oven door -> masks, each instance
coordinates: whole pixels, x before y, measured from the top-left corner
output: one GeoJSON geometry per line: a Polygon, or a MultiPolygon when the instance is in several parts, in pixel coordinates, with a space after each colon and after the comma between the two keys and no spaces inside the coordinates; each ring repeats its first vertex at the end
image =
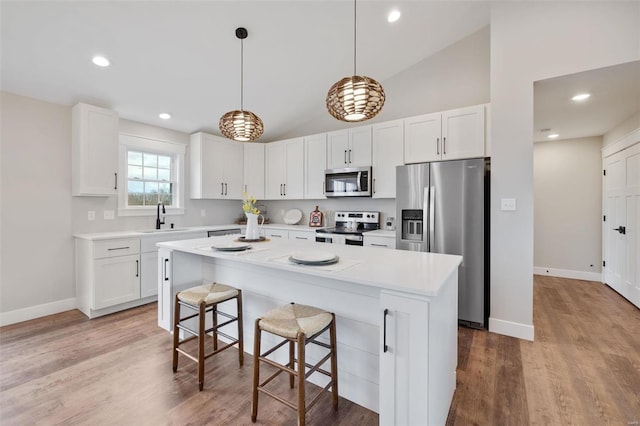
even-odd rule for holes
{"type": "Polygon", "coordinates": [[[321,232],[316,231],[316,237],[315,241],[318,242],[329,243],[333,243],[333,241],[332,234],[321,232]]]}
{"type": "Polygon", "coordinates": [[[363,246],[363,236],[361,235],[349,235],[345,236],[344,244],[349,245],[359,246],[363,246]]]}

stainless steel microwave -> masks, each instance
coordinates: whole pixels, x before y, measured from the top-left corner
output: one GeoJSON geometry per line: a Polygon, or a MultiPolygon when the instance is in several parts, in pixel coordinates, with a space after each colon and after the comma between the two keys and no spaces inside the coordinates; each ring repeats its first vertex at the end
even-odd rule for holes
{"type": "Polygon", "coordinates": [[[350,168],[329,169],[325,170],[325,197],[369,197],[372,195],[371,190],[371,182],[372,178],[371,167],[354,167],[350,168]]]}

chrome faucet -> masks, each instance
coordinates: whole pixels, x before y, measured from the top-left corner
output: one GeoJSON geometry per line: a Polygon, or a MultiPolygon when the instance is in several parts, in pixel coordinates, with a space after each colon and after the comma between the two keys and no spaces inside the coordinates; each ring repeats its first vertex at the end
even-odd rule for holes
{"type": "Polygon", "coordinates": [[[157,208],[157,214],[156,225],[156,229],[161,229],[161,225],[165,224],[165,219],[164,216],[161,222],[160,215],[160,208],[162,205],[162,214],[166,214],[166,212],[165,207],[163,203],[158,203],[157,208]]]}

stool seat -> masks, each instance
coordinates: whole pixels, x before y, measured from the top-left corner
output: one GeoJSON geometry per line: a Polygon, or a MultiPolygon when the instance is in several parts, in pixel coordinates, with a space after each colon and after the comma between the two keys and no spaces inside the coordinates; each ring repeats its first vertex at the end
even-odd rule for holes
{"type": "Polygon", "coordinates": [[[263,315],[259,322],[259,327],[263,330],[282,337],[291,338],[295,338],[301,333],[307,336],[312,336],[324,329],[331,323],[333,317],[330,313],[318,308],[310,306],[298,304],[290,304],[272,310],[263,315]]]}
{"type": "Polygon", "coordinates": [[[223,284],[213,283],[194,287],[184,290],[178,293],[178,297],[180,301],[196,306],[204,301],[206,305],[208,305],[225,301],[238,295],[238,289],[223,284]]]}

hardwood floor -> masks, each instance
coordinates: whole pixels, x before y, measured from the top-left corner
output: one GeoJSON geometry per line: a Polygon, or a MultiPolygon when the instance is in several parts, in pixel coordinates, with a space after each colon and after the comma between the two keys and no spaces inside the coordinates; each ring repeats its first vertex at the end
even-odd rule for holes
{"type": "MultiPolygon", "coordinates": [[[[156,326],[155,308],[153,304],[89,321],[77,310],[0,328],[0,425],[48,424],[135,425],[194,424],[235,425],[250,424],[251,357],[246,357],[244,368],[238,368],[235,350],[226,351],[207,361],[204,392],[198,392],[194,363],[181,359],[178,373],[171,372],[171,336],[156,326]]],[[[606,286],[591,282],[536,276],[534,281],[534,305],[535,343],[486,332],[464,328],[459,329],[458,383],[447,425],[565,425],[640,424],[640,311],[606,286]]],[[[378,423],[378,415],[341,398],[338,413],[332,411],[329,396],[308,412],[308,425],[374,425],[378,423]]],[[[261,398],[257,424],[296,424],[295,412],[267,398],[261,398]]],[[[283,377],[280,390],[296,398],[283,377]]]]}

